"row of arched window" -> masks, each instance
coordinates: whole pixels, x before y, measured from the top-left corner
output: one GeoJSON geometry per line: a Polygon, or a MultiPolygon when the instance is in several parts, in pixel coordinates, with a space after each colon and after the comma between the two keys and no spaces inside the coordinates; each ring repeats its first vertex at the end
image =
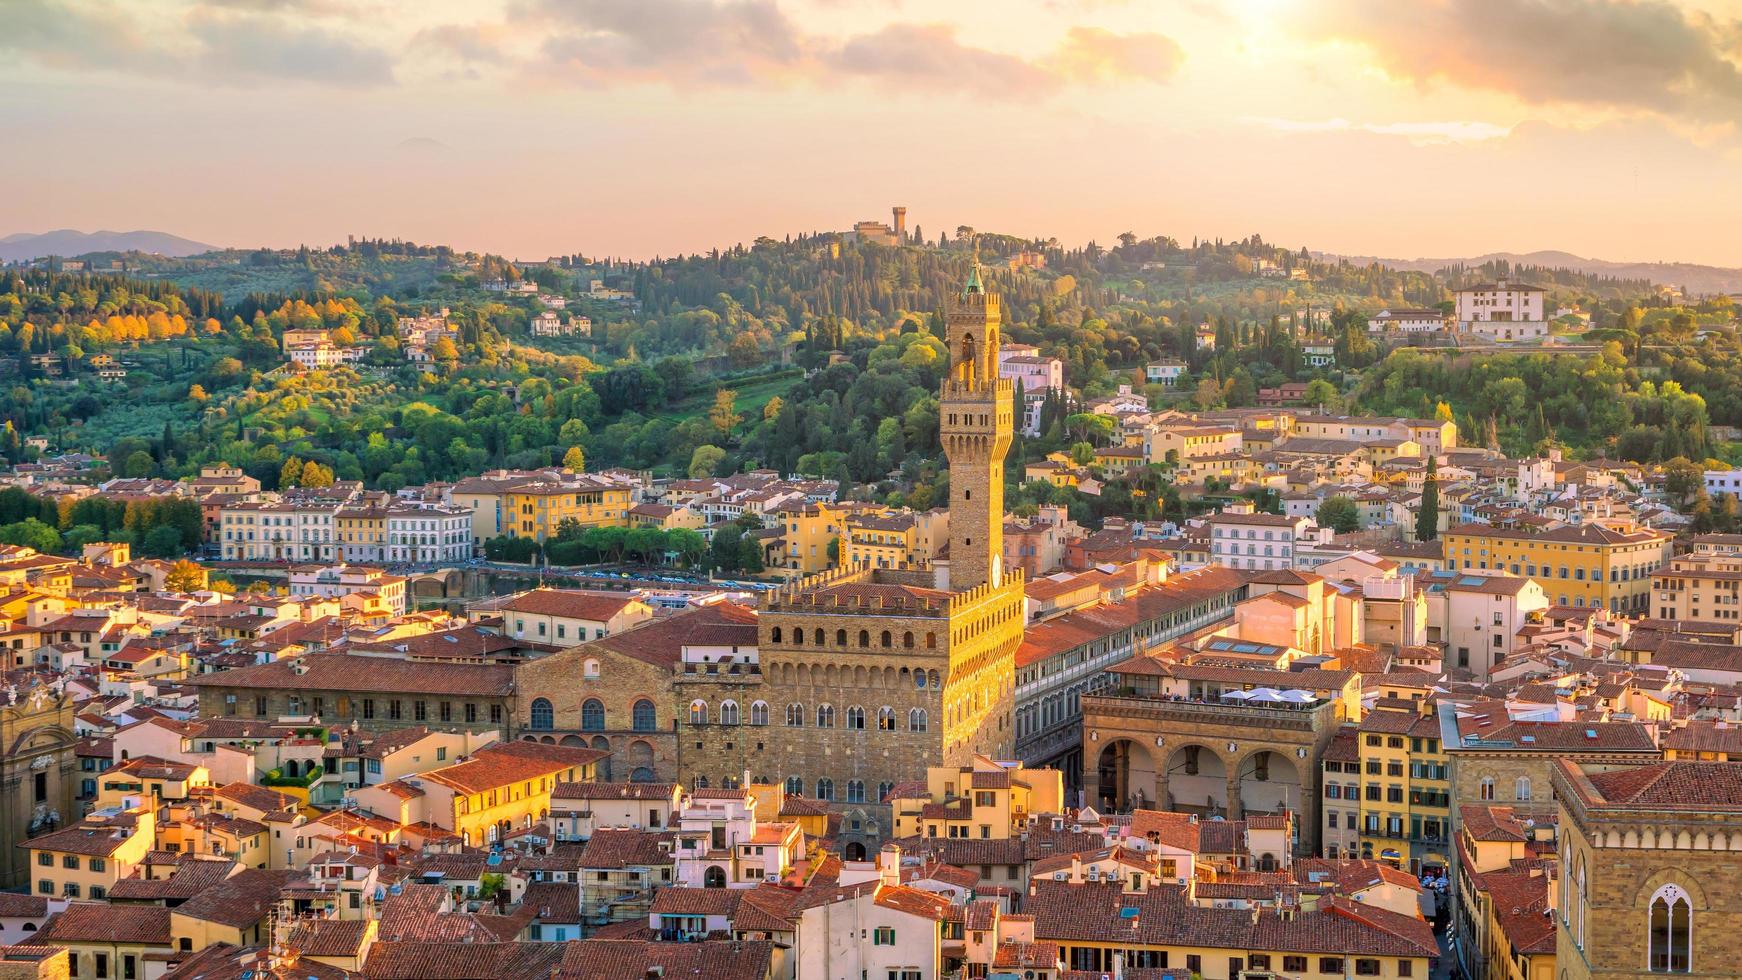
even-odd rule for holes
{"type": "MultiPolygon", "coordinates": [[[[794,627],[791,634],[791,643],[796,646],[804,646],[807,642],[816,647],[821,648],[830,646],[827,631],[819,627],[808,632],[802,627],[794,627]]],[[[891,630],[883,630],[876,637],[876,648],[893,649],[897,644],[897,639],[891,630]]],[[[873,649],[873,636],[870,630],[862,629],[857,632],[857,649],[873,649]]],[[[844,648],[849,646],[850,632],[842,627],[834,631],[833,647],[844,648]]],[[[904,631],[899,638],[899,646],[904,649],[915,649],[919,641],[913,631],[904,631]]],[[[777,625],[770,630],[770,643],[783,644],[784,629],[777,625]]],[[[923,641],[925,649],[936,649],[936,633],[926,632],[923,641]]]]}
{"type": "Polygon", "coordinates": [[[943,677],[939,670],[889,666],[875,667],[765,661],[761,665],[761,671],[766,682],[777,687],[793,687],[820,686],[832,691],[843,688],[862,689],[905,690],[911,688],[917,690],[941,690],[943,677]]]}
{"type": "MultiPolygon", "coordinates": [[[[604,705],[599,699],[590,698],[583,702],[581,709],[579,731],[606,731],[606,715],[604,705]]],[[[653,732],[657,730],[657,714],[653,701],[641,698],[632,705],[631,729],[638,732],[653,732]]],[[[555,712],[551,702],[544,698],[535,698],[530,706],[529,729],[537,731],[547,731],[555,728],[555,712]]]]}
{"type": "MultiPolygon", "coordinates": [[[[873,726],[877,731],[894,732],[899,730],[897,709],[887,705],[880,707],[873,716],[868,716],[864,707],[854,705],[848,707],[839,719],[847,730],[864,730],[873,726]]],[[[739,704],[731,700],[722,701],[712,713],[708,701],[697,699],[690,702],[689,720],[692,725],[706,725],[712,720],[723,725],[736,725],[744,723],[739,704]]],[[[815,713],[815,727],[831,729],[837,727],[837,714],[834,705],[825,703],[817,706],[815,713]]],[[[907,730],[911,732],[927,732],[929,725],[928,712],[923,708],[913,708],[908,711],[907,730]]],[[[753,726],[769,725],[769,704],[758,699],[750,705],[748,723],[753,726]]],[[[807,720],[806,708],[800,703],[791,703],[786,708],[786,727],[804,727],[807,720]]]]}
{"type": "MultiPolygon", "coordinates": [[[[865,782],[856,779],[845,782],[843,801],[849,803],[881,802],[895,787],[892,782],[882,782],[876,786],[875,795],[867,799],[865,782]]],[[[837,801],[835,781],[827,777],[818,779],[815,785],[814,799],[829,802],[837,801]]],[[[784,789],[789,795],[802,796],[806,787],[802,778],[797,776],[790,776],[785,780],[784,789]]]]}

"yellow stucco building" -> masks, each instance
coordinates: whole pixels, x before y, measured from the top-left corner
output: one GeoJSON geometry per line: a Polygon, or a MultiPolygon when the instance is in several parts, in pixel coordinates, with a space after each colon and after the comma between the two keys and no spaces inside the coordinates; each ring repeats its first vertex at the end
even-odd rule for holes
{"type": "Polygon", "coordinates": [[[1553,604],[1601,608],[1620,613],[1645,614],[1649,609],[1653,575],[1672,557],[1672,536],[1661,531],[1637,527],[1614,528],[1598,524],[1563,525],[1541,531],[1470,524],[1456,526],[1442,535],[1448,566],[1455,569],[1496,570],[1537,580],[1553,604]]]}

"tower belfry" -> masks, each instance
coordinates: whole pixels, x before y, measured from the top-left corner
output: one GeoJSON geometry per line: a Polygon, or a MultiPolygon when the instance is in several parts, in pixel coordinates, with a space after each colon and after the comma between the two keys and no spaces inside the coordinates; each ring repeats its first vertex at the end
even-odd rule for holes
{"type": "Polygon", "coordinates": [[[956,303],[946,312],[947,340],[951,362],[940,392],[941,442],[950,466],[949,586],[953,590],[970,589],[986,583],[1002,584],[1003,464],[1013,438],[1013,385],[998,375],[1001,315],[999,299],[986,291],[977,257],[956,303]]]}

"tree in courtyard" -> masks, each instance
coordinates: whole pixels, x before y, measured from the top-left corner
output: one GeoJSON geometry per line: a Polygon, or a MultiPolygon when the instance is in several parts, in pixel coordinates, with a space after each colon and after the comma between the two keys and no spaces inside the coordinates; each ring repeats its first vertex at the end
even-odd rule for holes
{"type": "Polygon", "coordinates": [[[1702,489],[1704,484],[1703,467],[1682,456],[1678,456],[1669,460],[1663,464],[1666,491],[1677,505],[1684,504],[1698,490],[1702,489]]]}
{"type": "Polygon", "coordinates": [[[1316,512],[1316,520],[1320,526],[1329,527],[1336,533],[1346,533],[1358,530],[1360,526],[1358,510],[1354,501],[1347,496],[1337,495],[1329,498],[1320,504],[1316,512]]]}

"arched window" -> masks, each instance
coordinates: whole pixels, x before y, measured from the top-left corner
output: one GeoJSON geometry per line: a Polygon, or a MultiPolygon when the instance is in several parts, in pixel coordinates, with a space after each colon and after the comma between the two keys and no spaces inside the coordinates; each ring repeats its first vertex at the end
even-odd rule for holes
{"type": "Polygon", "coordinates": [[[926,675],[924,670],[915,670],[913,673],[913,679],[917,689],[923,690],[926,686],[926,675]]]}
{"type": "Polygon", "coordinates": [[[858,635],[858,644],[860,648],[870,647],[870,635],[868,630],[861,629],[858,635]]]}
{"type": "Polygon", "coordinates": [[[697,699],[691,702],[689,710],[689,719],[691,724],[698,725],[708,724],[708,704],[703,700],[697,699]]]}
{"type": "Polygon", "coordinates": [[[750,707],[750,724],[757,726],[765,726],[769,724],[768,712],[770,708],[765,701],[757,700],[750,707]]]}
{"type": "Polygon", "coordinates": [[[726,878],[724,870],[717,866],[709,866],[704,873],[704,888],[719,889],[726,887],[726,878]]]}
{"type": "Polygon", "coordinates": [[[1492,801],[1494,798],[1495,786],[1495,782],[1493,778],[1484,776],[1479,783],[1479,799],[1483,801],[1492,801]]]}
{"type": "Polygon", "coordinates": [[[903,647],[907,649],[911,649],[915,646],[914,638],[914,634],[910,631],[908,631],[903,633],[903,647]]]}
{"type": "Polygon", "coordinates": [[[846,801],[849,803],[864,803],[865,788],[863,782],[855,779],[848,782],[846,788],[846,801]]]}
{"type": "Polygon", "coordinates": [[[890,631],[884,629],[880,636],[880,646],[884,648],[890,648],[892,645],[892,635],[890,631]]]}
{"type": "Polygon", "coordinates": [[[818,706],[817,711],[817,718],[816,725],[820,728],[833,728],[835,725],[835,714],[833,706],[827,703],[818,706]]]}
{"type": "Polygon", "coordinates": [[[725,699],[719,707],[719,720],[721,725],[735,725],[739,723],[739,708],[735,701],[725,699]]]}
{"type": "Polygon", "coordinates": [[[936,649],[936,633],[928,631],[926,635],[926,649],[936,649]]]}
{"type": "Polygon", "coordinates": [[[789,776],[785,781],[785,791],[787,795],[802,796],[803,790],[803,785],[802,778],[797,776],[789,776]]]}
{"type": "Polygon", "coordinates": [[[928,723],[927,712],[924,708],[912,708],[909,713],[909,732],[926,732],[928,723]]]}
{"type": "Polygon", "coordinates": [[[818,780],[816,786],[816,799],[824,801],[834,801],[834,786],[832,780],[825,777],[818,780]]]}
{"type": "Polygon", "coordinates": [[[887,705],[879,708],[877,718],[877,726],[879,731],[891,732],[896,730],[896,718],[894,709],[887,705]]]}
{"type": "Polygon", "coordinates": [[[771,635],[771,642],[776,644],[781,643],[783,634],[782,627],[777,625],[772,628],[771,635]]]}
{"type": "Polygon", "coordinates": [[[534,730],[551,730],[554,725],[554,712],[551,702],[544,698],[538,698],[533,701],[531,706],[530,727],[534,730]]]}
{"type": "Polygon", "coordinates": [[[1585,915],[1588,904],[1587,882],[1585,866],[1582,855],[1575,859],[1574,876],[1575,903],[1576,907],[1573,915],[1572,930],[1575,944],[1583,950],[1585,943],[1585,915]]]}
{"type": "Polygon", "coordinates": [[[1691,973],[1691,898],[1681,887],[1672,883],[1661,886],[1653,896],[1649,906],[1649,971],[1654,972],[1691,973]]]}
{"type": "Polygon", "coordinates": [[[927,672],[928,685],[933,689],[941,689],[941,674],[934,669],[927,672]]]}
{"type": "Polygon", "coordinates": [[[836,630],[835,646],[844,647],[847,645],[847,635],[846,631],[844,628],[836,630]]]}
{"type": "Polygon", "coordinates": [[[894,788],[894,783],[886,781],[878,784],[876,796],[874,802],[886,802],[887,798],[894,788]]]}
{"type": "Polygon", "coordinates": [[[603,731],[605,727],[605,710],[602,702],[597,699],[588,699],[582,704],[581,715],[581,730],[586,731],[603,731]]]}
{"type": "Polygon", "coordinates": [[[1518,801],[1530,801],[1532,798],[1532,785],[1529,776],[1520,776],[1515,782],[1515,791],[1514,798],[1518,801]]]}
{"type": "Polygon", "coordinates": [[[848,708],[846,714],[846,728],[853,730],[865,730],[865,711],[859,706],[855,705],[848,708]]]}
{"type": "Polygon", "coordinates": [[[655,730],[657,725],[655,705],[649,700],[643,699],[635,702],[632,711],[632,728],[638,732],[651,732],[655,730]]]}
{"type": "Polygon", "coordinates": [[[804,707],[801,703],[793,703],[788,705],[786,716],[786,723],[788,727],[802,727],[804,723],[805,712],[804,707]]]}

